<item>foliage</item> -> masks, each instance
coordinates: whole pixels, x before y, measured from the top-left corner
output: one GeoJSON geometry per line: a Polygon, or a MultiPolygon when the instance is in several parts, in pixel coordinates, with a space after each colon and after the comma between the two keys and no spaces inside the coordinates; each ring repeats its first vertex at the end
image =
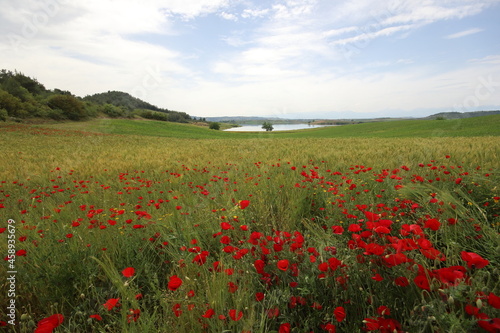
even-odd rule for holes
{"type": "Polygon", "coordinates": [[[100,107],[100,111],[112,118],[123,117],[126,115],[126,111],[123,108],[115,106],[111,104],[106,103],[100,107]]]}
{"type": "Polygon", "coordinates": [[[158,107],[134,97],[127,93],[116,91],[107,91],[109,92],[96,94],[90,96],[86,96],[83,100],[102,105],[112,105],[116,107],[119,107],[123,110],[130,112],[134,111],[144,118],[175,122],[188,122],[191,118],[186,113],[164,109],[158,107]],[[162,113],[165,115],[160,115],[157,113],[162,113]]]}
{"type": "Polygon", "coordinates": [[[165,121],[186,123],[191,120],[190,116],[183,112],[173,111],[157,107],[132,96],[127,93],[115,91],[88,96],[82,99],[72,95],[70,91],[58,89],[48,90],[35,79],[18,72],[13,72],[2,69],[0,73],[0,108],[7,110],[8,115],[17,119],[40,118],[59,120],[79,120],[96,117],[102,115],[113,118],[133,117],[135,113],[141,113],[145,110],[150,112],[144,114],[146,118],[165,121]]]}
{"type": "Polygon", "coordinates": [[[218,130],[220,130],[220,124],[216,122],[210,122],[209,125],[209,129],[218,130]]]}
{"type": "Polygon", "coordinates": [[[0,120],[5,122],[6,121],[8,117],[8,113],[6,109],[0,108],[0,120]]]}
{"type": "Polygon", "coordinates": [[[23,112],[23,105],[22,101],[18,98],[3,90],[0,90],[0,108],[4,109],[8,112],[9,116],[16,117],[21,117],[23,116],[25,112],[23,112]]]}
{"type": "Polygon", "coordinates": [[[169,121],[169,115],[164,113],[147,110],[136,110],[136,114],[143,118],[156,120],[163,121],[169,121]]]}
{"type": "Polygon", "coordinates": [[[270,132],[271,131],[274,129],[272,123],[268,122],[264,122],[262,126],[262,129],[266,129],[265,130],[270,132]]]}
{"type": "Polygon", "coordinates": [[[69,118],[68,119],[76,121],[86,119],[87,115],[83,102],[82,102],[75,97],[71,95],[53,95],[48,99],[47,104],[51,109],[61,110],[65,117],[69,118]]]}

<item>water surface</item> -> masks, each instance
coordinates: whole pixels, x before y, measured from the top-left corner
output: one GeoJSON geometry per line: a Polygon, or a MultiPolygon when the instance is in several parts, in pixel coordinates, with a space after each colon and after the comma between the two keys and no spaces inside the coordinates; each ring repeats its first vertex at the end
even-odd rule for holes
{"type": "MultiPolygon", "coordinates": [[[[316,128],[328,126],[333,126],[331,125],[320,125],[298,124],[274,124],[273,127],[273,131],[279,131],[296,130],[301,129],[316,128]]],[[[231,128],[226,130],[227,131],[244,131],[261,132],[266,130],[262,129],[262,125],[246,125],[244,126],[231,128]]]]}

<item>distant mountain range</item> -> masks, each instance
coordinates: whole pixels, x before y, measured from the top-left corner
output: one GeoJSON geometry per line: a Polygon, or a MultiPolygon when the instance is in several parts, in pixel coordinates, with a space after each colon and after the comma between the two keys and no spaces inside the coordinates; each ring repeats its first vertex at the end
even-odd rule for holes
{"type": "MultiPolygon", "coordinates": [[[[361,122],[384,121],[407,119],[427,119],[431,120],[436,119],[458,119],[500,114],[500,110],[496,110],[494,111],[485,111],[463,112],[443,112],[420,118],[407,117],[403,118],[392,118],[386,117],[382,118],[362,119],[327,119],[332,121],[351,122],[361,122]]],[[[305,123],[313,121],[318,121],[318,118],[312,119],[289,119],[273,117],[236,116],[223,116],[219,117],[205,117],[206,121],[213,122],[240,123],[238,124],[268,121],[275,123],[283,123],[287,122],[294,123],[305,123]]]]}
{"type": "Polygon", "coordinates": [[[497,110],[493,111],[482,111],[466,112],[460,113],[462,112],[443,112],[431,115],[421,119],[459,119],[476,117],[483,116],[498,114],[500,114],[500,110],[497,110]]]}
{"type": "Polygon", "coordinates": [[[265,120],[284,120],[283,118],[273,117],[274,118],[264,117],[244,116],[223,116],[219,117],[202,117],[205,119],[208,121],[215,122],[226,122],[251,121],[255,120],[259,121],[260,120],[264,121],[265,120]]]}

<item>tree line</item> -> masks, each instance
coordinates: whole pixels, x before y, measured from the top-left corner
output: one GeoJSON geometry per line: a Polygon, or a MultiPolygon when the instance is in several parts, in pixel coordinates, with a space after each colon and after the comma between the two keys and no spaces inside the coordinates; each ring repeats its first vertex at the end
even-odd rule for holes
{"type": "Polygon", "coordinates": [[[83,98],[75,96],[71,92],[59,89],[50,90],[35,79],[16,71],[9,71],[3,68],[0,72],[0,120],[9,120],[20,121],[31,118],[80,121],[101,116],[116,118],[120,117],[129,118],[139,117],[158,120],[176,122],[190,122],[191,118],[187,113],[160,108],[132,96],[126,92],[113,91],[87,96],[83,98]]]}

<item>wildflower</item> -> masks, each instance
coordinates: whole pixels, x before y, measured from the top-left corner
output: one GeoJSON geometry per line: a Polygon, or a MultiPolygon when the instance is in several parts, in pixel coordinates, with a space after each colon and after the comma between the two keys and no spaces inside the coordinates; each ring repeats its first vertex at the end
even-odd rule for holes
{"type": "Polygon", "coordinates": [[[61,324],[64,320],[64,316],[61,314],[55,314],[41,320],[37,323],[37,327],[34,332],[37,333],[50,333],[61,324]]]}
{"type": "Polygon", "coordinates": [[[129,312],[129,314],[127,314],[127,322],[129,323],[133,321],[135,322],[139,319],[141,311],[139,310],[141,309],[130,309],[129,312]]]}
{"type": "Polygon", "coordinates": [[[289,266],[289,261],[285,259],[283,260],[279,260],[277,264],[278,269],[279,269],[283,271],[287,271],[289,266]]]}
{"type": "Polygon", "coordinates": [[[243,314],[243,312],[241,311],[238,312],[238,311],[234,309],[230,309],[232,310],[229,310],[229,317],[234,321],[238,321],[242,318],[243,314]]]}
{"type": "Polygon", "coordinates": [[[483,258],[479,255],[473,252],[469,252],[463,251],[461,253],[461,258],[466,261],[469,268],[472,268],[479,269],[483,268],[489,264],[489,261],[483,258]]]}
{"type": "Polygon", "coordinates": [[[497,309],[500,309],[500,297],[495,295],[494,293],[490,292],[490,294],[488,296],[488,303],[492,306],[497,309]]]}
{"type": "Polygon", "coordinates": [[[290,324],[288,323],[285,323],[281,324],[279,328],[278,333],[290,333],[291,331],[290,324]]]}
{"type": "Polygon", "coordinates": [[[168,285],[169,290],[174,291],[178,289],[182,284],[183,283],[181,279],[176,275],[172,275],[169,280],[168,285]]]}
{"type": "Polygon", "coordinates": [[[346,316],[345,309],[343,307],[339,306],[334,309],[334,314],[337,321],[340,322],[344,320],[346,316]]]}
{"type": "Polygon", "coordinates": [[[228,288],[230,293],[235,293],[238,289],[238,285],[233,282],[228,282],[228,288]]]}
{"type": "Polygon", "coordinates": [[[424,227],[424,228],[428,228],[434,231],[440,230],[439,229],[441,224],[440,223],[437,219],[429,219],[425,222],[424,227]]]}
{"type": "Polygon", "coordinates": [[[177,303],[172,307],[172,311],[173,311],[175,316],[178,317],[180,317],[182,313],[181,306],[179,303],[177,303]]]}
{"type": "Polygon", "coordinates": [[[250,203],[250,201],[248,200],[241,200],[239,203],[239,207],[240,209],[244,209],[248,207],[250,203]]]}
{"type": "Polygon", "coordinates": [[[205,311],[205,312],[202,316],[202,317],[207,318],[208,318],[208,319],[212,317],[215,313],[214,309],[210,308],[205,311]]]}
{"type": "Polygon", "coordinates": [[[119,303],[120,298],[110,298],[112,299],[108,299],[108,301],[102,305],[109,311],[112,310],[115,306],[119,306],[118,301],[119,303]]]}
{"type": "Polygon", "coordinates": [[[263,292],[257,292],[255,295],[255,297],[256,301],[261,302],[263,299],[264,301],[265,295],[263,292]]]}
{"type": "Polygon", "coordinates": [[[122,271],[122,275],[127,278],[128,278],[132,277],[135,273],[135,268],[131,267],[128,267],[123,270],[122,271]]]}

